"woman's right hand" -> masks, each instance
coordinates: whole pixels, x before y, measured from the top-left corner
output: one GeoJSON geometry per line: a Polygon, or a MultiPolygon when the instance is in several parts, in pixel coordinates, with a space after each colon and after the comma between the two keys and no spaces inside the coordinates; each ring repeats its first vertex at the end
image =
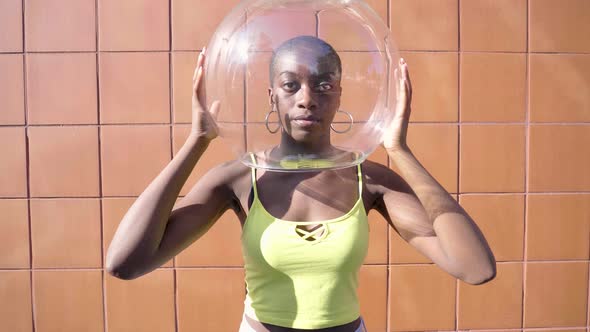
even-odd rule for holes
{"type": "Polygon", "coordinates": [[[219,101],[214,101],[208,111],[205,104],[204,91],[204,75],[205,49],[204,47],[199,55],[193,78],[192,111],[192,121],[191,136],[195,136],[198,138],[203,138],[209,141],[217,137],[220,132],[216,123],[217,114],[219,110],[219,101]]]}

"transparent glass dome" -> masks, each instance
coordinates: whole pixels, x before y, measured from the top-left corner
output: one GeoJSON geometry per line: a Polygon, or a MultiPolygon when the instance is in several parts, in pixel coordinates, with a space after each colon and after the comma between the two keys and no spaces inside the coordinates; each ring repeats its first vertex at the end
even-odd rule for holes
{"type": "Polygon", "coordinates": [[[360,163],[381,143],[384,129],[393,117],[396,94],[393,82],[393,68],[399,59],[387,27],[381,19],[363,0],[245,0],[230,12],[217,29],[208,47],[205,65],[205,95],[207,106],[217,99],[221,101],[218,122],[221,137],[232,149],[238,159],[248,166],[278,171],[304,171],[350,167],[360,163]]]}

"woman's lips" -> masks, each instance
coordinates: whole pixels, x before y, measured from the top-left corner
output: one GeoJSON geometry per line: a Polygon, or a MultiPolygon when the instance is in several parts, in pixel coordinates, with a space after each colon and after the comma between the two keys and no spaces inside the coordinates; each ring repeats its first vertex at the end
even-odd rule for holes
{"type": "Polygon", "coordinates": [[[306,127],[311,126],[320,122],[320,121],[317,117],[306,115],[302,115],[304,116],[298,116],[294,118],[293,118],[292,122],[293,122],[299,126],[304,127],[306,127]]]}

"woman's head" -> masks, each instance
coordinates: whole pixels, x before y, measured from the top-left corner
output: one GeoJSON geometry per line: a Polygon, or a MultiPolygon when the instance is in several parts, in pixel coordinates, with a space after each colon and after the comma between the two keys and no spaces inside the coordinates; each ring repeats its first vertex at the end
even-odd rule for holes
{"type": "Polygon", "coordinates": [[[340,58],[336,52],[329,44],[318,38],[310,36],[300,36],[286,41],[275,50],[271,59],[269,70],[270,78],[269,99],[274,110],[278,112],[283,134],[298,142],[320,144],[325,143],[329,144],[330,125],[339,106],[342,89],[340,85],[342,68],[340,58]]]}

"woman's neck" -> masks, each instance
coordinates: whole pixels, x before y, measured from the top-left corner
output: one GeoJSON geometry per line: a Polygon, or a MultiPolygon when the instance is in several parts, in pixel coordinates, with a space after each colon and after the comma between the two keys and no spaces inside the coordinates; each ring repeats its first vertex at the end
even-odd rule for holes
{"type": "Polygon", "coordinates": [[[279,150],[283,156],[292,155],[315,155],[323,157],[328,157],[334,152],[334,148],[330,143],[329,135],[326,139],[320,139],[313,141],[306,142],[296,141],[288,135],[284,134],[281,137],[281,142],[279,146],[279,150]]]}

